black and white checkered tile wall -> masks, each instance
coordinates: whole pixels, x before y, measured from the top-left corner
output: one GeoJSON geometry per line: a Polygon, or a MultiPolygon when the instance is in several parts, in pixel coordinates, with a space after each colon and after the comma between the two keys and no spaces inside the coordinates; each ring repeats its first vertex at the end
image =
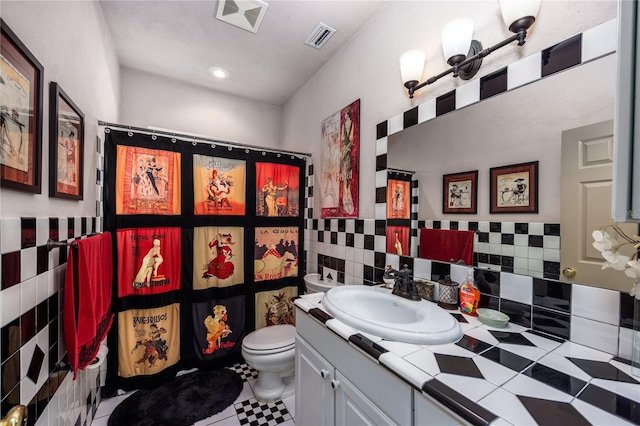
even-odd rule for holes
{"type": "Polygon", "coordinates": [[[63,290],[67,259],[67,248],[55,248],[48,250],[47,241],[67,242],[83,238],[102,230],[102,178],[103,174],[102,145],[98,140],[97,153],[98,165],[96,186],[97,200],[97,214],[93,217],[0,218],[0,383],[0,404],[2,417],[16,404],[28,405],[29,424],[43,425],[90,424],[100,401],[99,388],[105,372],[103,367],[80,371],[76,380],[72,380],[72,374],[68,374],[62,322],[63,290]]]}
{"type": "MultiPolygon", "coordinates": [[[[509,314],[513,322],[546,333],[567,339],[629,359],[631,355],[631,343],[634,299],[626,293],[557,281],[560,271],[560,223],[480,221],[418,220],[418,182],[412,181],[411,254],[418,253],[418,228],[476,230],[474,245],[474,266],[482,294],[482,305],[500,309],[509,314]]],[[[380,282],[386,264],[397,268],[406,262],[418,278],[437,280],[451,274],[453,281],[463,282],[468,267],[386,253],[387,137],[392,134],[481,100],[512,89],[615,51],[616,24],[613,20],[514,63],[509,66],[378,124],[376,148],[376,194],[375,219],[319,219],[312,214],[314,171],[312,163],[308,167],[308,181],[305,243],[307,272],[336,271],[339,283],[372,285],[380,282]]]]}

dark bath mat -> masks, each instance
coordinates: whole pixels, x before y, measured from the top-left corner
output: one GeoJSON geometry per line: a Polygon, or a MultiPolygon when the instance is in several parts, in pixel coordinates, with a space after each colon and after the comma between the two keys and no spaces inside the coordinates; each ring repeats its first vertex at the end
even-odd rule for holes
{"type": "Polygon", "coordinates": [[[139,390],[127,398],[115,408],[108,421],[108,426],[188,426],[222,411],[234,402],[243,388],[243,381],[240,375],[233,371],[226,369],[209,371],[198,371],[177,377],[170,382],[151,390],[139,390]]]}

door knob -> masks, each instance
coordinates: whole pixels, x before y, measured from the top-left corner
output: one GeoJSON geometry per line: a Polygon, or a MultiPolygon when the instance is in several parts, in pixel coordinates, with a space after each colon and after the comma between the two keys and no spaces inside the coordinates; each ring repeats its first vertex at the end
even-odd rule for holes
{"type": "Polygon", "coordinates": [[[27,424],[27,407],[23,405],[16,405],[8,411],[7,416],[4,418],[0,419],[0,426],[23,426],[27,424]]]}
{"type": "Polygon", "coordinates": [[[320,374],[323,379],[326,379],[329,375],[329,371],[325,369],[321,369],[323,370],[320,370],[320,374]]]}
{"type": "Polygon", "coordinates": [[[331,387],[333,390],[337,390],[338,386],[339,388],[340,383],[339,381],[334,379],[334,380],[331,381],[331,387]]]}
{"type": "Polygon", "coordinates": [[[566,277],[573,277],[575,276],[577,272],[574,268],[570,267],[567,267],[562,270],[563,275],[566,277]]]}

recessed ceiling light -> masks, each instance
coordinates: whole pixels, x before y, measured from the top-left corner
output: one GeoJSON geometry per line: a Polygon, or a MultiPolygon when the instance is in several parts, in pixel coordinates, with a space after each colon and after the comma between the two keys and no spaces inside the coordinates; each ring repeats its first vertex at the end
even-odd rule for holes
{"type": "Polygon", "coordinates": [[[225,70],[219,67],[212,67],[209,69],[209,73],[215,77],[220,79],[224,79],[228,77],[229,75],[228,71],[225,70]]]}

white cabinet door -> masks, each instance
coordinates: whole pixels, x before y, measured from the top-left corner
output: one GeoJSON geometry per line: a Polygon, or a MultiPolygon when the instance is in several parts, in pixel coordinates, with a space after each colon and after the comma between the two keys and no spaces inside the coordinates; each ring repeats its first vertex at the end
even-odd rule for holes
{"type": "Polygon", "coordinates": [[[334,424],[334,392],[330,385],[334,379],[334,368],[316,351],[302,339],[298,336],[296,337],[295,378],[296,397],[295,402],[295,421],[297,425],[312,426],[330,426],[334,424]]]}
{"type": "Polygon", "coordinates": [[[414,416],[414,425],[418,426],[435,425],[440,425],[444,426],[453,425],[469,425],[464,420],[453,414],[450,410],[445,408],[431,398],[420,393],[414,391],[414,416]]]}
{"type": "Polygon", "coordinates": [[[336,371],[334,380],[332,380],[332,386],[335,390],[335,424],[338,426],[380,425],[379,426],[396,424],[380,410],[348,381],[340,372],[336,371]]]}

